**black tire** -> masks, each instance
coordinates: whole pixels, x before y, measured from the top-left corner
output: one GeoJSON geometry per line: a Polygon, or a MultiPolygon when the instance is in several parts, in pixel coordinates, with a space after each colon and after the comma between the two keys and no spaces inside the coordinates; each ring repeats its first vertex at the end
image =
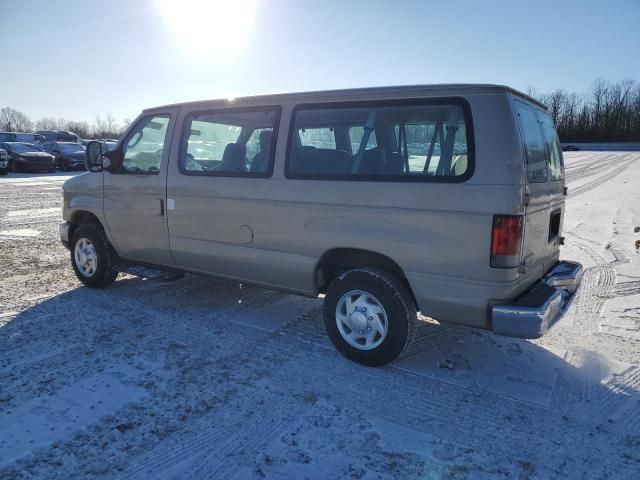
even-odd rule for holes
{"type": "Polygon", "coordinates": [[[8,171],[8,168],[4,169],[0,169],[0,176],[7,175],[8,171]]]}
{"type": "Polygon", "coordinates": [[[60,164],[60,170],[63,172],[67,172],[69,169],[65,163],[61,161],[60,164]]]}
{"type": "Polygon", "coordinates": [[[112,284],[116,279],[118,272],[115,267],[117,263],[117,255],[108,241],[100,226],[92,224],[88,224],[79,226],[73,233],[70,244],[70,254],[72,266],[77,277],[84,285],[93,288],[104,288],[112,284]],[[76,262],[75,253],[76,244],[82,239],[87,239],[92,245],[95,251],[97,259],[97,265],[94,272],[89,276],[82,273],[76,262]]]}
{"type": "Polygon", "coordinates": [[[15,161],[12,161],[11,164],[11,171],[14,173],[19,173],[19,169],[15,161]]]}
{"type": "Polygon", "coordinates": [[[417,316],[415,304],[411,295],[402,282],[393,275],[385,271],[366,268],[360,268],[345,272],[333,281],[327,290],[324,302],[324,322],[327,333],[336,348],[348,359],[367,366],[380,366],[385,365],[400,357],[413,341],[417,324],[417,316]],[[383,307],[387,317],[387,333],[381,343],[375,348],[368,350],[364,350],[354,347],[344,339],[337,325],[336,316],[336,309],[339,301],[347,292],[360,291],[372,295],[383,307]]]}

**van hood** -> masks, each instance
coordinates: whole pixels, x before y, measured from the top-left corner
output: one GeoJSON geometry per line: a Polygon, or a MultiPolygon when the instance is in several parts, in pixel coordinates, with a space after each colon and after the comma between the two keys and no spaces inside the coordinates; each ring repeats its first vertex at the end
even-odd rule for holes
{"type": "Polygon", "coordinates": [[[64,192],[79,192],[87,190],[95,190],[97,188],[101,188],[102,184],[102,173],[87,172],[74,176],[64,182],[62,188],[64,192]]]}

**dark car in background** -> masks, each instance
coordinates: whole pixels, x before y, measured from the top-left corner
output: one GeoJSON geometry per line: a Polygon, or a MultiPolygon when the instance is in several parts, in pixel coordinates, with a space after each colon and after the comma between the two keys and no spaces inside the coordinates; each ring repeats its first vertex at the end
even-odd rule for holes
{"type": "Polygon", "coordinates": [[[36,133],[14,132],[0,132],[0,142],[10,142],[31,143],[36,144],[44,142],[45,137],[36,133]]]}
{"type": "Polygon", "coordinates": [[[0,148],[6,151],[8,155],[9,165],[9,169],[14,172],[25,171],[42,171],[55,172],[55,157],[52,155],[43,151],[39,148],[29,143],[11,142],[0,143],[0,148]]]}
{"type": "Polygon", "coordinates": [[[41,130],[33,133],[43,136],[45,142],[53,141],[56,142],[70,142],[79,143],[80,139],[77,134],[68,131],[58,130],[41,130]]]}
{"type": "Polygon", "coordinates": [[[85,148],[80,143],[70,142],[45,142],[42,146],[43,150],[55,156],[56,167],[64,171],[76,169],[85,169],[85,148]]]}
{"type": "Polygon", "coordinates": [[[34,144],[38,146],[44,142],[45,138],[41,135],[33,133],[28,133],[16,132],[14,141],[22,143],[27,143],[34,144]]]}
{"type": "Polygon", "coordinates": [[[104,152],[105,151],[110,151],[115,150],[118,144],[118,140],[107,139],[105,140],[100,140],[102,143],[104,152]]]}
{"type": "Polygon", "coordinates": [[[569,145],[565,145],[561,147],[562,151],[578,151],[580,150],[577,146],[570,144],[569,145]]]}
{"type": "Polygon", "coordinates": [[[16,133],[14,132],[0,132],[0,142],[15,142],[16,140],[16,133]]]}
{"type": "Polygon", "coordinates": [[[3,149],[0,149],[0,175],[6,175],[9,169],[9,165],[8,156],[7,152],[3,149]]]}

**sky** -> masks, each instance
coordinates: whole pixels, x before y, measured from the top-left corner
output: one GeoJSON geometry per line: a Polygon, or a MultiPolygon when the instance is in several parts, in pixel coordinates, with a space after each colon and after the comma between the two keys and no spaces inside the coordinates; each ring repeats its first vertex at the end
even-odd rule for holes
{"type": "Polygon", "coordinates": [[[112,113],[118,120],[135,118],[143,108],[184,101],[273,93],[389,85],[444,83],[500,83],[525,91],[531,86],[541,93],[560,88],[580,92],[587,91],[598,76],[614,81],[630,78],[640,81],[640,0],[484,0],[401,0],[0,0],[0,107],[9,106],[27,114],[33,120],[50,116],[93,122],[98,114],[112,113]]]}

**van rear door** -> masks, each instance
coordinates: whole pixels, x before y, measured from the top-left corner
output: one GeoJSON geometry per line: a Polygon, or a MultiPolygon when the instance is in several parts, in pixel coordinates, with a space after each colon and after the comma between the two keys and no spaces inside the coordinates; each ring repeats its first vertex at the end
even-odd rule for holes
{"type": "Polygon", "coordinates": [[[525,220],[522,256],[525,272],[535,277],[541,277],[559,260],[559,244],[564,206],[564,178],[561,152],[557,135],[550,117],[546,112],[532,105],[519,100],[514,100],[524,151],[524,159],[526,167],[525,200],[525,220]]]}

